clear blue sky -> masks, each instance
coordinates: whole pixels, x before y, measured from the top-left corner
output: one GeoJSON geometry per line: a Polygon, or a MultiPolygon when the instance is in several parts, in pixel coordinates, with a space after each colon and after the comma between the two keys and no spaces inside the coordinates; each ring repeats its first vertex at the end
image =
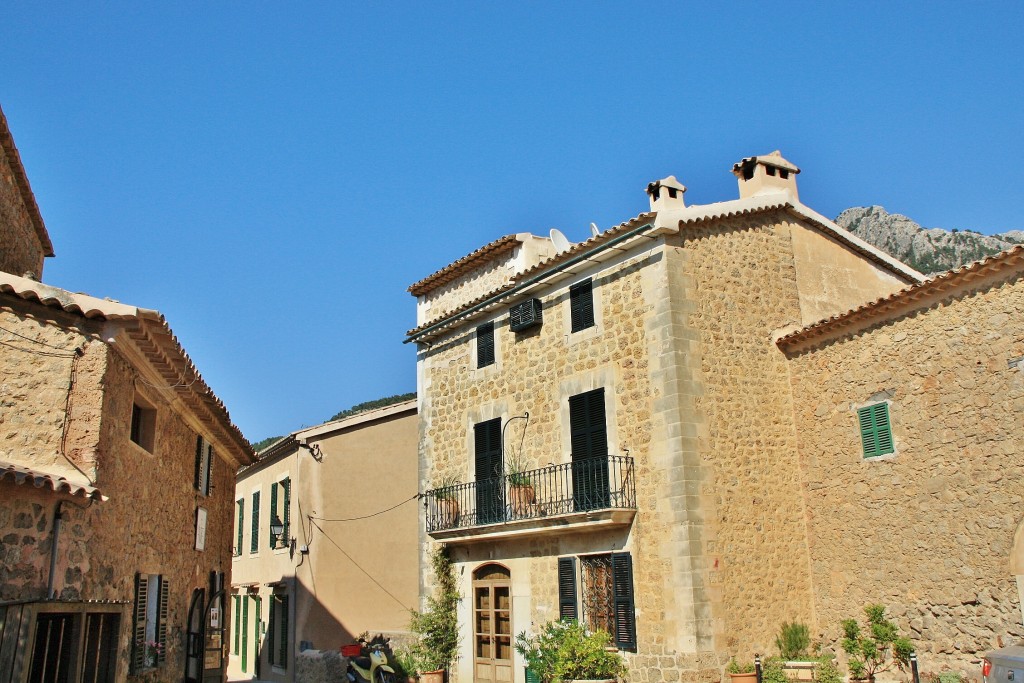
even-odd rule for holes
{"type": "Polygon", "coordinates": [[[1020,213],[1024,58],[1019,45],[1024,3],[859,2],[711,3],[77,3],[12,3],[4,11],[0,97],[56,249],[44,272],[48,283],[161,311],[243,432],[253,441],[321,422],[354,403],[415,389],[415,353],[402,336],[416,321],[408,285],[501,234],[559,228],[571,239],[584,239],[592,220],[604,229],[647,209],[645,183],[672,173],[687,185],[690,205],[732,199],[737,191],[730,165],[744,156],[778,149],[799,167],[801,200],[831,218],[848,206],[878,204],[930,226],[997,232],[1024,228],[1020,213]]]}

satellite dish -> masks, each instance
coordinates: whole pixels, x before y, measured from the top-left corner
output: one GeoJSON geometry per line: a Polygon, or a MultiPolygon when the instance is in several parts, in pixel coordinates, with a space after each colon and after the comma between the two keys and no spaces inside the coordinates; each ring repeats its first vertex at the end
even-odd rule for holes
{"type": "Polygon", "coordinates": [[[565,236],[565,235],[555,228],[550,228],[550,238],[555,248],[557,253],[561,253],[570,249],[572,245],[565,236]]]}
{"type": "Polygon", "coordinates": [[[590,225],[590,229],[592,236],[593,237],[597,237],[600,233],[600,231],[596,224],[597,223],[591,222],[590,225]]]}

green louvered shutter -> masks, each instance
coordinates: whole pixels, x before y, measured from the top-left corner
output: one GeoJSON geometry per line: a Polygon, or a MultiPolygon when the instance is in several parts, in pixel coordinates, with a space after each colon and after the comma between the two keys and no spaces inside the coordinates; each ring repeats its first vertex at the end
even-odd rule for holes
{"type": "Polygon", "coordinates": [[[255,554],[258,550],[260,499],[260,492],[254,492],[252,495],[252,518],[251,529],[250,552],[255,554]]]}
{"type": "Polygon", "coordinates": [[[494,325],[492,321],[481,325],[476,328],[477,348],[477,368],[482,368],[494,364],[495,360],[494,331],[494,325]]]}
{"type": "Polygon", "coordinates": [[[270,523],[268,523],[268,532],[269,546],[272,550],[276,544],[276,538],[273,532],[272,527],[273,520],[277,515],[278,511],[277,507],[278,487],[278,482],[271,483],[270,498],[270,523]]]}
{"type": "Polygon", "coordinates": [[[501,432],[501,418],[496,418],[474,425],[474,447],[476,490],[477,522],[481,524],[497,523],[504,520],[504,492],[501,432]]]}
{"type": "Polygon", "coordinates": [[[242,498],[237,500],[237,526],[235,551],[235,555],[240,556],[242,553],[244,514],[244,498],[242,498]]]}
{"type": "Polygon", "coordinates": [[[617,647],[624,650],[637,651],[637,646],[632,566],[630,553],[613,553],[611,557],[612,563],[614,603],[615,641],[617,647]]]}
{"type": "Polygon", "coordinates": [[[858,417],[862,440],[864,458],[878,456],[893,453],[894,449],[887,403],[883,402],[863,407],[858,410],[858,417]]]}
{"type": "Polygon", "coordinates": [[[242,601],[242,614],[241,629],[242,633],[241,652],[241,668],[242,672],[247,672],[248,635],[248,626],[249,600],[248,596],[243,596],[242,601]]]}
{"type": "Polygon", "coordinates": [[[237,656],[239,654],[240,646],[240,639],[242,630],[241,617],[241,603],[242,597],[238,595],[233,596],[234,608],[234,620],[233,625],[234,629],[233,650],[233,654],[237,656]]]}
{"type": "Polygon", "coordinates": [[[260,631],[262,619],[262,597],[256,595],[253,599],[254,605],[254,640],[256,653],[254,671],[257,680],[261,670],[259,653],[260,631]]]}
{"type": "Polygon", "coordinates": [[[573,493],[575,510],[581,511],[605,508],[610,506],[610,496],[608,466],[608,449],[605,407],[605,392],[604,387],[569,397],[573,493]]]}
{"type": "Polygon", "coordinates": [[[276,638],[277,597],[273,595],[269,595],[269,627],[266,632],[266,650],[268,654],[268,659],[269,663],[274,664],[275,660],[275,651],[274,646],[276,638]]]}
{"type": "Polygon", "coordinates": [[[288,664],[289,634],[289,595],[282,595],[280,598],[280,622],[279,639],[278,662],[279,666],[286,668],[288,664]]]}
{"type": "Polygon", "coordinates": [[[290,482],[290,478],[286,478],[281,483],[284,492],[283,499],[283,521],[284,527],[283,538],[287,540],[291,539],[290,530],[290,511],[291,505],[290,482]]]}
{"type": "Polygon", "coordinates": [[[157,660],[159,665],[165,664],[166,659],[169,613],[168,609],[169,595],[169,583],[163,576],[159,576],[159,599],[157,629],[157,641],[159,645],[157,660]]]}
{"type": "Polygon", "coordinates": [[[575,558],[569,557],[558,558],[558,584],[559,606],[559,619],[564,620],[578,620],[578,615],[576,583],[576,565],[575,558]]]}
{"type": "Polygon", "coordinates": [[[592,280],[588,279],[570,287],[571,332],[577,332],[595,325],[594,314],[592,280]]]}
{"type": "Polygon", "coordinates": [[[135,579],[135,601],[133,615],[133,637],[131,653],[131,668],[133,673],[137,673],[143,669],[145,661],[145,651],[146,619],[149,585],[148,576],[137,572],[135,579]]]}

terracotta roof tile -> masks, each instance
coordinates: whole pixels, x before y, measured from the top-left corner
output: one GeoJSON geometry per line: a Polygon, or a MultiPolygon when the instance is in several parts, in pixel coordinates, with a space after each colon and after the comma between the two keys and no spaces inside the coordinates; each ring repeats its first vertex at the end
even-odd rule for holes
{"type": "Polygon", "coordinates": [[[415,296],[419,296],[427,293],[455,279],[472,269],[518,246],[522,241],[516,234],[504,236],[455,261],[432,274],[411,285],[407,290],[415,296]]]}
{"type": "Polygon", "coordinates": [[[30,484],[36,488],[47,488],[58,493],[67,493],[74,496],[80,496],[87,499],[104,500],[108,499],[96,487],[86,484],[73,482],[62,476],[24,467],[0,460],[0,481],[11,480],[17,485],[30,484]]]}

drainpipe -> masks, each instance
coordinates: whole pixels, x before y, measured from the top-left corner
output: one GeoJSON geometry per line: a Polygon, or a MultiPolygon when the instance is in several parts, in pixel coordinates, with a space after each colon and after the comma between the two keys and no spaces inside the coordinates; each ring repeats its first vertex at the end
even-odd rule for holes
{"type": "Polygon", "coordinates": [[[56,597],[54,588],[57,559],[59,536],[63,518],[62,509],[63,501],[59,501],[55,507],[53,529],[51,545],[51,552],[48,581],[46,595],[46,599],[52,599],[56,597]]]}

